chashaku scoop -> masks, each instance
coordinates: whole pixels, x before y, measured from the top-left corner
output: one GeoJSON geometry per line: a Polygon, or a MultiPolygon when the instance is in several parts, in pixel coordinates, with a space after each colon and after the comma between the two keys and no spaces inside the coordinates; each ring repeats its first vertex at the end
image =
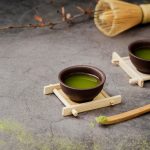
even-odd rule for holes
{"type": "Polygon", "coordinates": [[[149,23],[150,21],[150,4],[144,4],[140,5],[132,4],[127,2],[116,0],[99,0],[98,4],[97,4],[95,9],[94,20],[97,28],[103,33],[108,36],[112,37],[117,35],[122,32],[131,28],[141,23],[149,23]]]}

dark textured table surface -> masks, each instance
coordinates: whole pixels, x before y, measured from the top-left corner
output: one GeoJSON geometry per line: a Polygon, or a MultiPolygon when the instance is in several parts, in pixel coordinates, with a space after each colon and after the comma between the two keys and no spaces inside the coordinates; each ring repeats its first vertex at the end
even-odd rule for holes
{"type": "MultiPolygon", "coordinates": [[[[92,21],[86,21],[75,25],[69,28],[65,25],[53,30],[47,28],[27,29],[9,29],[0,31],[0,150],[50,150],[54,149],[63,150],[150,150],[150,115],[148,114],[132,120],[122,123],[106,127],[97,125],[94,121],[96,116],[103,115],[112,115],[145,105],[150,103],[150,82],[146,82],[144,88],[129,85],[128,80],[128,76],[118,67],[111,65],[111,56],[113,51],[117,52],[122,56],[128,56],[127,48],[128,44],[135,40],[150,38],[150,25],[144,25],[136,27],[114,38],[110,38],[105,36],[99,32],[92,21]],[[80,114],[78,118],[70,117],[62,117],[61,113],[63,105],[54,95],[48,96],[43,95],[43,86],[52,83],[58,82],[57,76],[60,70],[71,65],[77,64],[86,64],[95,66],[102,69],[106,73],[107,79],[104,89],[111,95],[116,95],[121,94],[123,100],[121,104],[113,107],[109,107],[80,114]]],[[[35,8],[38,7],[39,13],[47,19],[58,20],[59,16],[56,12],[63,4],[67,10],[75,11],[75,5],[87,6],[90,1],[77,1],[69,0],[55,1],[53,5],[49,5],[49,0],[0,0],[0,26],[35,23],[33,17],[35,13],[35,8]]]]}

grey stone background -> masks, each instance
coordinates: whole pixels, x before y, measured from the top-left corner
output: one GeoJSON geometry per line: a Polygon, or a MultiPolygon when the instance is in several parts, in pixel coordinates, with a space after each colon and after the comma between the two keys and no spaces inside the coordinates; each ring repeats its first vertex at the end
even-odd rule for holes
{"type": "MultiPolygon", "coordinates": [[[[150,81],[146,82],[144,89],[137,86],[132,86],[128,84],[128,76],[118,67],[111,65],[111,56],[113,51],[117,51],[122,56],[128,56],[127,45],[133,41],[140,39],[146,39],[150,38],[150,25],[141,25],[130,30],[116,37],[112,38],[107,37],[99,32],[92,21],[82,21],[70,28],[65,25],[53,30],[47,28],[37,29],[10,29],[0,31],[0,119],[0,150],[48,150],[52,149],[65,150],[130,150],[150,150],[150,115],[148,114],[126,122],[110,126],[105,127],[97,125],[94,121],[96,116],[103,115],[114,115],[138,107],[145,105],[150,103],[150,81]],[[54,95],[48,96],[43,95],[43,86],[52,83],[58,82],[57,75],[62,69],[71,65],[76,65],[79,64],[86,64],[95,66],[103,70],[106,74],[107,80],[104,89],[111,95],[116,95],[121,94],[123,99],[122,104],[92,111],[80,114],[78,118],[70,117],[61,117],[61,111],[63,106],[60,102],[54,95]]],[[[74,9],[76,5],[88,6],[89,0],[78,1],[69,0],[55,1],[53,5],[49,5],[50,0],[0,0],[0,26],[16,24],[22,24],[35,23],[33,17],[35,14],[35,8],[38,7],[38,13],[46,19],[58,20],[61,18],[56,12],[63,4],[68,12],[77,13],[77,9],[74,9]]],[[[138,3],[145,2],[139,0],[138,3]]]]}

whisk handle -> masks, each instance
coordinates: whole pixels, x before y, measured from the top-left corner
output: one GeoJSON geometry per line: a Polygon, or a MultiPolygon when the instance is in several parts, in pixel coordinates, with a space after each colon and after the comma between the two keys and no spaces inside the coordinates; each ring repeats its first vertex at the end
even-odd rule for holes
{"type": "Polygon", "coordinates": [[[148,23],[150,23],[150,4],[143,4],[139,6],[142,8],[143,14],[143,18],[142,22],[143,24],[148,23]]]}

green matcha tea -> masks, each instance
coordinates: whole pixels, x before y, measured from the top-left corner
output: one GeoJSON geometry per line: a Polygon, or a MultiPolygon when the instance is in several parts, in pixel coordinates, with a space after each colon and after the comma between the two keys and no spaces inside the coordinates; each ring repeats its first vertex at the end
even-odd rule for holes
{"type": "Polygon", "coordinates": [[[145,60],[150,60],[150,48],[140,48],[142,49],[138,49],[134,51],[134,55],[145,60]]]}
{"type": "Polygon", "coordinates": [[[72,74],[65,79],[64,83],[70,87],[78,89],[86,89],[93,88],[99,85],[100,83],[100,81],[96,76],[82,73],[74,73],[76,74],[72,74]]]}

